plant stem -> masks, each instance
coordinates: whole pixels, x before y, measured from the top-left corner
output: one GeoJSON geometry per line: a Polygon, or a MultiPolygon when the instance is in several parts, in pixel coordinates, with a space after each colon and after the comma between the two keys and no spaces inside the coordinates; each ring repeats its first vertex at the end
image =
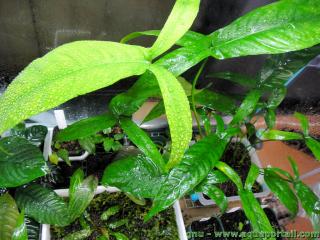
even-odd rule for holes
{"type": "Polygon", "coordinates": [[[194,96],[195,90],[196,85],[199,78],[208,60],[208,58],[204,60],[199,69],[194,79],[193,80],[191,92],[192,106],[193,111],[194,113],[198,128],[201,139],[203,137],[201,129],[201,127],[198,113],[197,113],[196,109],[194,96]]]}

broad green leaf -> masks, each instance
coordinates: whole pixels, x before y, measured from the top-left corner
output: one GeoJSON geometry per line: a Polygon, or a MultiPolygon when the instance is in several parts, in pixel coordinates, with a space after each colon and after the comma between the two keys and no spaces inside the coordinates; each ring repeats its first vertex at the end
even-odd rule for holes
{"type": "Polygon", "coordinates": [[[303,138],[303,136],[301,134],[293,132],[289,132],[277,130],[258,130],[257,133],[257,137],[261,139],[262,140],[278,140],[282,141],[293,140],[302,140],[303,138]]]}
{"type": "Polygon", "coordinates": [[[299,180],[294,183],[294,188],[296,191],[298,197],[303,207],[308,215],[309,216],[311,216],[313,212],[314,214],[315,209],[315,205],[319,199],[318,198],[316,194],[305,184],[301,181],[299,180]]]}
{"type": "Polygon", "coordinates": [[[48,131],[47,127],[40,125],[36,125],[26,128],[24,124],[18,124],[18,125],[11,129],[10,132],[10,136],[16,136],[24,138],[31,142],[38,143],[39,143],[43,142],[46,136],[48,131]]]}
{"type": "Polygon", "coordinates": [[[289,172],[286,171],[282,169],[274,167],[270,167],[272,168],[267,168],[271,171],[275,172],[275,173],[283,175],[284,176],[280,176],[283,178],[284,177],[288,178],[286,179],[292,182],[294,181],[294,179],[289,172]]]}
{"type": "Polygon", "coordinates": [[[150,64],[147,60],[145,60],[147,52],[145,48],[117,43],[104,41],[78,41],[58,47],[41,58],[34,61],[21,72],[9,86],[5,93],[0,99],[0,133],[22,121],[36,114],[52,108],[80,95],[105,87],[109,86],[121,79],[135,75],[139,75],[145,72],[150,64]]]}
{"type": "Polygon", "coordinates": [[[297,198],[286,180],[282,179],[278,174],[271,169],[265,169],[264,172],[264,177],[265,181],[269,188],[279,199],[284,205],[294,216],[297,214],[298,210],[298,202],[297,198]]]}
{"type": "Polygon", "coordinates": [[[195,102],[197,105],[204,106],[210,109],[225,113],[232,113],[234,112],[236,108],[235,101],[233,98],[205,89],[202,90],[202,91],[195,94],[194,96],[195,102]]]}
{"type": "Polygon", "coordinates": [[[218,73],[214,73],[207,75],[207,77],[211,77],[223,79],[228,80],[234,83],[239,84],[245,87],[252,88],[256,87],[258,81],[257,78],[255,78],[245,75],[237,73],[229,72],[216,72],[218,73]]]}
{"type": "MultiPolygon", "coordinates": [[[[109,105],[109,109],[116,115],[121,115],[130,116],[139,109],[146,100],[150,97],[161,97],[161,92],[159,86],[155,77],[151,72],[147,72],[143,74],[127,92],[119,94],[112,99],[109,105]]],[[[180,48],[173,51],[156,61],[155,64],[159,66],[163,66],[171,72],[176,76],[178,76],[204,59],[210,55],[209,49],[203,49],[196,47],[189,47],[187,48],[180,48]]]]}
{"type": "Polygon", "coordinates": [[[159,151],[156,146],[147,134],[146,132],[145,132],[136,125],[131,119],[127,118],[121,118],[120,120],[120,124],[125,133],[127,134],[129,138],[142,152],[145,155],[159,168],[160,172],[164,172],[165,170],[165,163],[159,151]]]}
{"type": "Polygon", "coordinates": [[[55,136],[55,140],[62,141],[67,141],[76,140],[81,138],[85,138],[95,134],[98,132],[108,128],[113,127],[116,123],[116,121],[115,117],[110,114],[103,114],[101,115],[100,115],[81,120],[75,123],[74,123],[66,128],[59,131],[57,135],[55,136]]]}
{"type": "Polygon", "coordinates": [[[78,218],[85,210],[90,203],[94,196],[94,194],[98,184],[98,179],[94,176],[88,176],[85,180],[84,177],[84,173],[82,169],[78,169],[72,176],[70,181],[69,196],[69,203],[68,207],[71,221],[72,221],[78,218]]]}
{"type": "Polygon", "coordinates": [[[220,161],[214,166],[226,175],[237,187],[237,188],[239,192],[242,188],[243,190],[243,185],[240,177],[230,166],[223,162],[220,161]]]}
{"type": "Polygon", "coordinates": [[[299,120],[302,131],[305,136],[308,136],[309,134],[309,124],[308,120],[306,116],[298,112],[296,112],[295,111],[294,116],[299,120]]]}
{"type": "Polygon", "coordinates": [[[320,160],[320,142],[319,142],[316,140],[310,137],[306,137],[305,140],[305,142],[308,147],[312,152],[317,160],[320,160]]]}
{"type": "Polygon", "coordinates": [[[261,95],[260,91],[254,90],[252,90],[246,97],[243,101],[239,108],[236,112],[230,124],[230,125],[234,125],[239,123],[245,120],[245,118],[251,114],[255,109],[258,102],[261,96],[261,95]]]}
{"type": "Polygon", "coordinates": [[[286,84],[288,80],[293,78],[295,74],[302,70],[313,58],[320,54],[320,45],[316,45],[316,46],[298,51],[286,53],[284,54],[270,55],[267,59],[261,71],[260,76],[260,80],[258,85],[262,87],[266,87],[270,89],[274,89],[279,87],[283,87],[286,84]]]}
{"type": "Polygon", "coordinates": [[[219,138],[217,135],[211,134],[190,147],[186,152],[180,164],[173,168],[166,177],[163,182],[159,191],[154,199],[152,208],[145,218],[146,221],[159,212],[165,209],[171,205],[177,200],[193,189],[206,178],[211,170],[217,163],[221,157],[227,145],[228,139],[224,138],[219,138]]]}
{"type": "Polygon", "coordinates": [[[180,38],[184,36],[191,26],[196,17],[199,10],[200,0],[177,0],[167,20],[156,41],[150,49],[150,54],[152,59],[160,55],[172,47],[180,38]]]}
{"type": "Polygon", "coordinates": [[[169,161],[167,164],[167,169],[170,169],[176,165],[180,162],[183,155],[188,146],[192,136],[192,121],[190,109],[188,100],[183,89],[180,84],[177,80],[170,72],[165,69],[161,67],[155,66],[151,66],[149,69],[156,77],[160,87],[163,99],[169,126],[172,144],[171,145],[171,152],[169,161]]]}
{"type": "Polygon", "coordinates": [[[38,147],[35,146],[23,138],[15,137],[7,137],[0,140],[0,187],[16,187],[27,183],[35,179],[45,175],[48,171],[48,168],[41,152],[38,147]]]}
{"type": "Polygon", "coordinates": [[[255,183],[256,180],[259,175],[259,173],[260,169],[254,164],[252,163],[246,180],[245,185],[245,189],[249,191],[251,191],[254,183],[255,183]]]}
{"type": "Polygon", "coordinates": [[[214,170],[210,172],[209,173],[207,177],[204,181],[205,181],[209,184],[216,184],[223,183],[229,180],[228,176],[226,175],[222,172],[218,170],[214,170]]]}
{"type": "Polygon", "coordinates": [[[0,197],[0,239],[3,240],[12,240],[12,236],[16,227],[17,222],[19,217],[19,212],[15,202],[13,198],[7,193],[1,196],[0,197]]]}
{"type": "Polygon", "coordinates": [[[45,188],[36,184],[34,184],[23,188],[19,188],[16,192],[15,198],[18,205],[20,209],[24,209],[27,216],[31,217],[40,223],[61,226],[65,226],[69,224],[71,220],[69,214],[68,206],[64,200],[56,194],[53,190],[45,188]]]}
{"type": "Polygon", "coordinates": [[[229,25],[212,33],[210,36],[212,40],[212,54],[215,58],[222,59],[249,55],[268,54],[275,54],[298,50],[305,48],[311,47],[319,43],[320,35],[320,5],[318,0],[284,0],[261,7],[250,12],[244,16],[239,18],[229,25]]]}
{"type": "Polygon", "coordinates": [[[136,197],[145,198],[153,198],[158,191],[161,185],[162,181],[162,177],[158,167],[154,163],[151,159],[145,156],[141,155],[137,155],[116,161],[107,166],[104,172],[102,179],[102,184],[119,188],[121,191],[130,193],[136,197]]]}
{"type": "Polygon", "coordinates": [[[26,226],[25,221],[24,211],[22,211],[19,215],[17,220],[16,227],[13,234],[12,239],[13,240],[28,240],[28,235],[26,226]]]}
{"type": "MultiPolygon", "coordinates": [[[[257,232],[266,232],[270,233],[274,231],[270,223],[268,218],[257,200],[252,192],[248,190],[245,189],[238,192],[241,200],[243,210],[244,210],[245,214],[250,221],[252,227],[252,231],[257,232]]],[[[271,237],[266,239],[276,239],[271,237]]]]}
{"type": "MultiPolygon", "coordinates": [[[[210,41],[209,38],[204,35],[203,34],[192,31],[187,31],[183,36],[182,38],[178,40],[175,44],[181,46],[185,47],[197,45],[197,44],[200,45],[200,41],[202,46],[206,47],[210,45],[210,41]]],[[[149,31],[135,32],[131,33],[121,39],[121,43],[127,43],[127,42],[139,37],[144,36],[155,36],[153,37],[159,36],[160,30],[147,30],[149,31]]]]}

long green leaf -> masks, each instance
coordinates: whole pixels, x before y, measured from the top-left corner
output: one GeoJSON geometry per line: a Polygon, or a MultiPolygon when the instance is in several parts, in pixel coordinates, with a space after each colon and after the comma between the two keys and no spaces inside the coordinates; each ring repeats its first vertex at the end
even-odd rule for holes
{"type": "Polygon", "coordinates": [[[12,239],[13,240],[28,240],[28,234],[25,221],[24,211],[22,211],[19,215],[17,220],[16,227],[13,234],[12,239]]]}
{"type": "Polygon", "coordinates": [[[308,136],[309,134],[309,124],[308,120],[306,116],[300,113],[296,112],[295,111],[294,115],[300,122],[302,131],[305,136],[308,136]]]}
{"type": "Polygon", "coordinates": [[[252,88],[256,87],[258,81],[257,78],[255,78],[245,75],[237,73],[229,72],[216,72],[218,73],[213,73],[206,76],[208,77],[212,77],[219,78],[231,81],[231,82],[242,85],[242,86],[252,88]]]}
{"type": "Polygon", "coordinates": [[[19,188],[16,192],[15,198],[20,209],[25,209],[26,215],[31,217],[35,219],[39,223],[55,225],[60,226],[65,226],[70,224],[70,218],[69,213],[68,206],[64,200],[60,197],[52,190],[48,189],[36,184],[34,184],[23,188],[19,188]]]}
{"type": "Polygon", "coordinates": [[[245,189],[248,189],[246,190],[251,191],[252,187],[256,180],[259,175],[259,170],[260,170],[256,165],[252,163],[246,180],[245,185],[245,189]]]}
{"type": "Polygon", "coordinates": [[[152,208],[145,218],[147,220],[159,212],[165,209],[171,205],[177,200],[193,189],[207,177],[210,170],[214,167],[221,157],[227,145],[228,139],[221,139],[216,135],[212,134],[193,145],[188,149],[179,165],[172,169],[164,181],[159,191],[154,199],[152,208]]]}
{"type": "Polygon", "coordinates": [[[43,176],[48,172],[48,168],[45,161],[39,148],[35,146],[23,138],[15,137],[8,137],[0,140],[0,187],[16,187],[22,185],[42,176],[43,176]]]}
{"type": "MultiPolygon", "coordinates": [[[[244,210],[245,214],[250,221],[252,228],[254,232],[262,233],[260,232],[270,233],[274,232],[274,231],[270,223],[268,218],[257,200],[252,192],[248,190],[242,190],[238,192],[241,200],[243,210],[244,210]]],[[[266,239],[276,239],[272,237],[268,238],[266,239]]]]}
{"type": "Polygon", "coordinates": [[[289,185],[288,182],[283,179],[276,173],[271,169],[265,169],[264,172],[264,178],[266,183],[270,189],[279,199],[285,206],[294,216],[297,214],[298,210],[298,202],[297,198],[292,190],[289,185]]]}
{"type": "Polygon", "coordinates": [[[150,49],[150,54],[152,59],[160,55],[166,51],[170,48],[188,31],[197,15],[199,8],[200,0],[177,0],[174,6],[172,11],[169,16],[155,43],[150,49]]]}
{"type": "Polygon", "coordinates": [[[158,191],[161,185],[163,177],[162,177],[158,167],[154,164],[152,160],[145,156],[141,155],[137,155],[116,161],[109,165],[107,167],[104,172],[102,180],[102,184],[119,188],[121,191],[130,193],[135,196],[141,198],[154,198],[158,191]]]}
{"type": "Polygon", "coordinates": [[[114,126],[116,124],[116,120],[115,117],[110,114],[104,114],[100,115],[81,120],[77,122],[74,123],[66,128],[62,130],[55,136],[55,140],[62,141],[67,141],[76,140],[82,138],[88,137],[95,134],[100,131],[107,129],[114,126]]]}
{"type": "Polygon", "coordinates": [[[308,147],[312,152],[318,161],[319,159],[320,161],[320,142],[319,142],[316,140],[310,137],[306,137],[305,140],[305,142],[308,147]]]}
{"type": "MultiPolygon", "coordinates": [[[[210,39],[204,35],[193,31],[187,31],[183,36],[183,37],[176,42],[177,45],[185,47],[197,45],[197,44],[200,45],[200,41],[203,47],[208,47],[210,44],[210,39]]],[[[135,32],[131,33],[127,35],[123,38],[121,39],[121,43],[127,43],[127,42],[139,37],[144,36],[159,36],[160,30],[147,30],[149,31],[135,32]]]]}
{"type": "Polygon", "coordinates": [[[156,104],[144,119],[143,122],[147,122],[157,118],[163,115],[164,113],[165,115],[165,108],[163,100],[162,100],[156,104]]]}
{"type": "Polygon", "coordinates": [[[29,65],[19,74],[0,99],[0,133],[27,118],[31,116],[59,105],[77,96],[105,87],[109,86],[121,79],[135,75],[139,75],[145,72],[150,63],[146,60],[146,49],[141,47],[103,41],[79,41],[60,46],[41,58],[34,61],[29,65]]]}
{"type": "Polygon", "coordinates": [[[244,121],[246,117],[252,113],[255,109],[258,102],[261,96],[261,95],[260,91],[256,90],[252,90],[246,97],[240,106],[233,118],[230,124],[231,125],[237,124],[242,121],[244,121]]]}
{"type": "Polygon", "coordinates": [[[320,5],[318,0],[283,0],[254,10],[225,27],[211,34],[212,42],[212,56],[219,59],[250,55],[265,54],[274,54],[293,51],[314,46],[320,42],[320,5]]]}
{"type": "Polygon", "coordinates": [[[167,164],[167,169],[170,169],[176,165],[180,162],[183,155],[188,146],[192,136],[192,121],[190,109],[188,100],[186,95],[181,85],[177,80],[170,72],[165,69],[161,67],[155,66],[151,66],[149,69],[156,77],[158,81],[161,91],[163,99],[170,130],[172,145],[170,157],[169,161],[167,164]]]}
{"type": "Polygon", "coordinates": [[[135,124],[131,119],[127,118],[121,118],[120,120],[120,124],[124,131],[128,136],[131,141],[142,151],[142,153],[151,159],[154,164],[159,168],[160,172],[164,172],[165,170],[165,163],[159,151],[148,135],[135,124]]]}
{"type": "Polygon", "coordinates": [[[298,133],[282,131],[278,130],[266,130],[268,131],[263,130],[261,131],[257,131],[257,135],[260,139],[265,140],[278,140],[282,141],[293,140],[302,140],[303,138],[303,136],[302,135],[298,133]]]}
{"type": "Polygon", "coordinates": [[[69,206],[68,204],[69,213],[71,221],[72,221],[79,217],[85,210],[90,203],[94,196],[94,194],[98,184],[98,180],[97,178],[93,176],[88,176],[85,180],[84,177],[84,173],[82,169],[78,169],[72,176],[70,181],[69,196],[69,206]]]}
{"type": "MultiPolygon", "coordinates": [[[[143,74],[127,92],[119,94],[112,99],[109,105],[109,109],[116,115],[121,115],[130,116],[139,109],[146,100],[150,97],[161,97],[161,92],[159,86],[155,77],[151,72],[147,72],[143,74]]],[[[154,63],[157,65],[164,67],[170,71],[173,75],[178,76],[210,55],[209,49],[202,49],[198,47],[189,47],[187,48],[180,48],[175,50],[164,56],[154,63]]]]}
{"type": "Polygon", "coordinates": [[[7,193],[1,196],[0,197],[0,239],[3,240],[12,240],[12,235],[13,235],[16,224],[19,217],[19,212],[15,202],[13,198],[7,193]]]}
{"type": "Polygon", "coordinates": [[[216,164],[216,168],[220,170],[222,172],[227,176],[228,176],[231,181],[237,186],[238,191],[242,190],[243,189],[243,185],[240,177],[230,166],[225,163],[220,161],[216,164]]]}

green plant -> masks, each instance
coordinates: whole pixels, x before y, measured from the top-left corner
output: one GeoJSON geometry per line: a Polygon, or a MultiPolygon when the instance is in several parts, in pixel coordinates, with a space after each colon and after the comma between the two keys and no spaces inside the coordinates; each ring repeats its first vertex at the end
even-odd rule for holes
{"type": "MultiPolygon", "coordinates": [[[[68,141],[89,137],[118,123],[132,142],[141,150],[142,154],[117,161],[107,167],[102,180],[102,184],[114,186],[138,198],[153,198],[153,206],[147,216],[146,220],[172,205],[176,200],[198,188],[209,193],[223,210],[226,208],[225,197],[211,184],[219,169],[236,184],[247,216],[255,231],[273,231],[263,211],[251,191],[251,187],[259,172],[253,165],[244,187],[235,171],[219,160],[233,137],[242,137],[247,134],[240,129],[243,124],[247,125],[249,135],[254,136],[255,130],[250,123],[253,116],[258,112],[264,113],[269,129],[258,136],[262,139],[289,139],[288,135],[271,130],[274,124],[275,110],[285,96],[285,81],[319,53],[320,31],[320,0],[283,0],[257,9],[241,17],[227,26],[207,35],[188,31],[198,12],[200,0],[178,0],[162,30],[134,33],[124,38],[124,42],[141,35],[152,35],[157,36],[155,43],[149,48],[121,43],[94,41],[80,41],[63,45],[30,64],[12,83],[0,100],[0,132],[7,130],[30,116],[57,106],[75,97],[110,85],[128,76],[141,76],[129,90],[114,97],[109,104],[110,113],[84,120],[65,129],[58,135],[68,141]],[[196,89],[196,85],[206,61],[204,61],[193,81],[192,86],[177,77],[200,62],[210,57],[222,59],[259,54],[282,54],[268,59],[260,75],[255,78],[249,78],[233,74],[219,74],[225,79],[239,83],[249,88],[247,95],[235,98],[204,89],[196,89]],[[131,121],[131,117],[149,97],[158,97],[162,99],[147,120],[164,111],[168,120],[171,138],[171,150],[169,160],[165,160],[147,134],[131,121]],[[192,110],[199,124],[200,140],[189,148],[192,132],[192,110]],[[232,115],[232,121],[226,126],[220,116],[226,113],[232,115]],[[216,131],[212,131],[208,120],[213,116],[217,121],[216,131]],[[200,124],[200,120],[206,125],[203,133],[200,124]],[[179,48],[168,52],[175,43],[179,48]],[[261,97],[265,94],[269,95],[266,101],[261,97]],[[236,104],[238,100],[242,101],[240,107],[236,104]]],[[[30,205],[26,205],[26,213],[37,217],[43,222],[64,225],[70,222],[68,218],[58,219],[48,217],[39,209],[34,210],[31,200],[30,205]]],[[[312,139],[305,130],[302,137],[319,159],[319,143],[312,139]]],[[[22,199],[26,191],[21,190],[18,199],[22,199]]],[[[59,199],[57,209],[64,206],[59,199]]],[[[24,171],[28,167],[24,166],[18,169],[24,171]]]]}

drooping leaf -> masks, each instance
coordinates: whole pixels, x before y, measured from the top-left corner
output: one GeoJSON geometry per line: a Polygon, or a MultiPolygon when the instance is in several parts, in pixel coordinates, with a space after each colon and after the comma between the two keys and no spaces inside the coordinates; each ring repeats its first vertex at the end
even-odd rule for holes
{"type": "MultiPolygon", "coordinates": [[[[59,149],[57,152],[57,156],[67,163],[68,166],[71,166],[71,162],[69,158],[69,154],[68,150],[64,149],[59,149]]],[[[54,163],[55,163],[56,160],[54,155],[53,153],[50,157],[50,161],[54,163]]]]}
{"type": "MultiPolygon", "coordinates": [[[[161,92],[159,86],[155,77],[151,72],[147,72],[143,74],[127,92],[119,94],[112,99],[109,105],[109,109],[116,115],[121,115],[130,116],[139,109],[146,100],[150,97],[161,97],[161,92]]],[[[210,55],[209,49],[202,49],[198,47],[189,47],[187,48],[180,48],[173,51],[161,58],[155,62],[156,65],[164,67],[174,74],[172,75],[178,76],[210,55]]]]}
{"type": "Polygon", "coordinates": [[[34,61],[19,74],[0,99],[0,133],[27,118],[31,116],[57,106],[75,97],[101,88],[109,86],[121,79],[135,75],[139,75],[145,72],[150,63],[145,58],[147,54],[146,49],[141,47],[122,44],[104,41],[79,41],[60,46],[41,58],[34,61]]]}
{"type": "Polygon", "coordinates": [[[277,130],[258,130],[257,133],[257,137],[261,139],[262,140],[278,140],[282,141],[293,140],[302,140],[303,138],[303,136],[301,134],[293,132],[289,132],[277,130]]]}
{"type": "Polygon", "coordinates": [[[252,163],[246,180],[245,185],[245,189],[249,191],[251,191],[252,187],[256,180],[259,175],[259,170],[260,170],[256,165],[252,163]]]}
{"type": "MultiPolygon", "coordinates": [[[[204,35],[203,34],[192,31],[187,31],[183,36],[182,38],[178,40],[175,44],[181,46],[185,47],[197,45],[197,44],[200,45],[200,43],[203,47],[211,45],[210,44],[210,42],[209,38],[204,35]]],[[[123,38],[121,39],[121,43],[127,43],[127,42],[139,37],[144,36],[155,36],[153,37],[159,36],[160,30],[147,30],[149,31],[135,32],[131,33],[127,35],[123,38]]]]}
{"type": "Polygon", "coordinates": [[[298,201],[296,196],[290,187],[287,181],[282,178],[276,173],[271,169],[265,169],[264,172],[264,177],[265,181],[269,188],[279,199],[284,205],[294,216],[297,214],[298,210],[298,201]]]}
{"type": "Polygon", "coordinates": [[[25,221],[24,211],[22,210],[23,211],[19,214],[12,238],[12,240],[28,240],[28,234],[26,226],[25,221]]]}
{"type": "Polygon", "coordinates": [[[134,123],[131,119],[127,118],[121,118],[120,120],[120,124],[125,133],[127,134],[129,138],[142,152],[145,155],[153,162],[155,166],[159,168],[160,172],[164,172],[165,170],[165,163],[159,151],[148,135],[134,123]]]}
{"type": "Polygon", "coordinates": [[[72,221],[79,217],[85,210],[90,203],[94,196],[94,194],[98,184],[98,179],[94,176],[90,176],[85,179],[84,178],[84,173],[82,169],[78,169],[72,176],[70,181],[69,196],[69,202],[68,207],[71,221],[72,221]]]}
{"type": "Polygon", "coordinates": [[[184,36],[191,26],[193,22],[196,17],[199,10],[200,0],[177,0],[167,20],[156,41],[150,49],[150,54],[152,59],[160,55],[166,51],[174,45],[180,38],[184,36]]]}
{"type": "Polygon", "coordinates": [[[39,223],[55,225],[60,226],[65,226],[70,224],[70,218],[68,208],[68,206],[64,200],[56,194],[53,190],[45,188],[37,184],[33,184],[23,188],[19,188],[16,192],[15,198],[18,205],[20,209],[25,209],[26,215],[31,217],[35,219],[39,223]]]}
{"type": "Polygon", "coordinates": [[[305,137],[305,142],[308,147],[312,152],[318,161],[319,159],[320,161],[320,142],[319,142],[311,137],[305,137]]]}
{"type": "Polygon", "coordinates": [[[119,188],[122,192],[128,192],[137,197],[144,198],[153,198],[158,191],[161,185],[163,177],[162,177],[160,172],[158,166],[156,166],[152,160],[145,156],[141,155],[137,155],[116,161],[107,166],[104,172],[102,179],[102,184],[119,188]]]}
{"type": "MultiPolygon", "coordinates": [[[[274,231],[270,223],[268,218],[257,200],[252,192],[248,190],[245,189],[238,192],[241,200],[243,210],[244,210],[245,214],[250,221],[252,227],[252,231],[257,232],[271,233],[274,232],[274,231]]],[[[266,239],[273,239],[275,240],[275,238],[271,237],[266,239]]]]}
{"type": "Polygon", "coordinates": [[[42,176],[43,176],[48,172],[48,168],[41,152],[38,147],[35,146],[23,138],[15,137],[7,137],[0,140],[0,187],[16,187],[22,185],[42,176]]]}
{"type": "Polygon", "coordinates": [[[114,116],[110,114],[104,114],[100,115],[81,120],[75,123],[74,123],[66,128],[59,131],[57,135],[55,136],[55,140],[62,141],[70,141],[88,137],[95,134],[100,131],[113,127],[116,123],[116,120],[114,116]]]}
{"type": "Polygon", "coordinates": [[[320,17],[320,8],[318,0],[285,0],[267,5],[254,10],[225,27],[216,31],[210,35],[212,42],[212,54],[215,58],[222,59],[249,55],[268,54],[274,54],[287,52],[301,49],[311,47],[319,43],[320,30],[320,22],[318,21],[320,17]]]}
{"type": "Polygon", "coordinates": [[[156,77],[160,87],[163,99],[170,130],[171,140],[172,141],[170,158],[167,164],[167,169],[170,169],[176,165],[180,162],[183,155],[188,146],[192,136],[192,121],[190,109],[188,100],[183,89],[180,84],[177,80],[170,72],[165,69],[161,67],[155,66],[151,66],[149,69],[156,77]]]}
{"type": "Polygon", "coordinates": [[[0,239],[3,240],[12,240],[12,236],[16,227],[16,224],[19,217],[19,212],[15,202],[13,198],[7,193],[1,196],[0,197],[0,239]]]}
{"type": "Polygon", "coordinates": [[[296,163],[292,157],[291,159],[290,155],[288,158],[291,166],[292,168],[296,179],[298,179],[300,176],[297,164],[296,163]]]}
{"type": "Polygon", "coordinates": [[[210,170],[214,167],[221,157],[227,144],[228,140],[227,138],[220,138],[216,135],[212,134],[193,145],[188,149],[179,165],[173,168],[163,182],[159,191],[154,199],[152,208],[145,218],[147,220],[159,212],[165,209],[174,203],[175,201],[194,188],[207,177],[210,170]]]}
{"type": "Polygon", "coordinates": [[[243,190],[243,185],[240,177],[230,166],[223,162],[220,161],[214,166],[226,175],[237,187],[237,188],[239,192],[242,188],[243,190]]]}
{"type": "Polygon", "coordinates": [[[246,97],[243,101],[239,108],[236,112],[230,124],[231,125],[238,124],[239,122],[244,121],[246,117],[250,115],[255,109],[258,102],[261,96],[261,95],[260,91],[256,90],[252,90],[246,97]]]}
{"type": "Polygon", "coordinates": [[[239,84],[245,87],[252,88],[256,87],[258,81],[257,78],[255,78],[245,75],[237,73],[229,72],[216,72],[218,73],[213,73],[206,76],[208,77],[212,77],[219,78],[223,79],[228,80],[234,83],[239,84]]]}

